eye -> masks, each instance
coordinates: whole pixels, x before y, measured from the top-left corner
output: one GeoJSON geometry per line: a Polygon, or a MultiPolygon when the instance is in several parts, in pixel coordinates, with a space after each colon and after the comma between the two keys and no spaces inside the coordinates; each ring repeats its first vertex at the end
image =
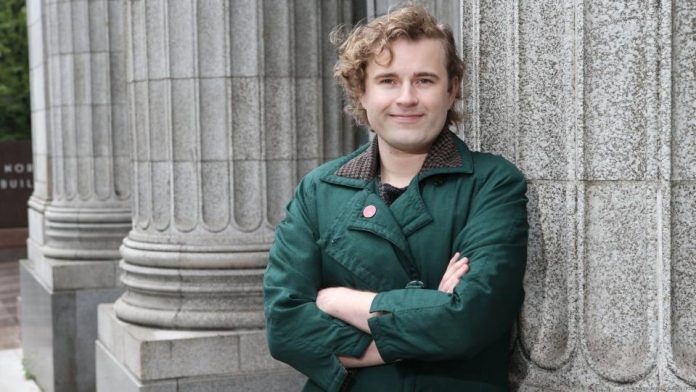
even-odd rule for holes
{"type": "Polygon", "coordinates": [[[419,78],[421,79],[417,79],[416,82],[417,84],[426,85],[432,84],[435,82],[431,79],[427,78],[419,78]]]}
{"type": "Polygon", "coordinates": [[[392,85],[396,84],[396,80],[391,78],[386,78],[384,79],[380,79],[378,82],[379,84],[384,85],[392,85]]]}

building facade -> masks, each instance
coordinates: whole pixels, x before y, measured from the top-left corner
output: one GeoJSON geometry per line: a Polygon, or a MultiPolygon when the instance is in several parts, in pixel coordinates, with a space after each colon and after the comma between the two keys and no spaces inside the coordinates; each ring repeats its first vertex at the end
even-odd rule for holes
{"type": "MultiPolygon", "coordinates": [[[[299,178],[318,164],[346,153],[367,138],[342,111],[341,95],[331,76],[335,55],[327,37],[333,27],[384,13],[396,1],[300,0],[292,1],[28,0],[35,189],[29,204],[28,259],[21,263],[22,333],[25,365],[45,391],[299,390],[303,377],[269,357],[263,329],[261,279],[273,232],[299,178]]],[[[499,153],[518,165],[528,180],[530,238],[525,288],[527,294],[511,346],[510,378],[515,388],[548,390],[696,389],[696,163],[696,34],[696,1],[631,1],[509,2],[429,0],[419,1],[454,28],[467,69],[463,82],[465,123],[456,131],[473,149],[499,153]]]]}

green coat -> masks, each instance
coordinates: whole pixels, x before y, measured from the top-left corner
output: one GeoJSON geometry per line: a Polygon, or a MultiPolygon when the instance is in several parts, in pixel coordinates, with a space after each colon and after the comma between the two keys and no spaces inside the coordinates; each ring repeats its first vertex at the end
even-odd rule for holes
{"type": "Polygon", "coordinates": [[[322,165],[303,178],[287,208],[287,216],[277,227],[264,280],[265,308],[269,348],[273,357],[289,364],[309,377],[304,390],[403,391],[470,391],[507,390],[510,330],[522,303],[528,227],[526,213],[526,181],[516,167],[499,156],[471,151],[452,132],[444,131],[434,143],[420,173],[413,180],[404,194],[387,207],[377,192],[378,149],[375,142],[362,147],[350,155],[322,165]],[[315,300],[319,288],[342,286],[379,293],[372,303],[371,310],[385,313],[369,320],[372,336],[329,316],[316,307],[315,300]],[[451,256],[457,251],[470,259],[470,269],[451,295],[436,290],[451,256]],[[386,365],[348,371],[337,360],[336,355],[360,356],[373,338],[386,365]],[[376,215],[367,218],[362,210],[369,205],[376,206],[376,215]]]}

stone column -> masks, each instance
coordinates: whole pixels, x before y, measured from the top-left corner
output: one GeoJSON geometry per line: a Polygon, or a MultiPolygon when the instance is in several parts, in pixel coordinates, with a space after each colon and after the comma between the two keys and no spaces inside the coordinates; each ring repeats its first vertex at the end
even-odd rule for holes
{"type": "Polygon", "coordinates": [[[694,27],[696,2],[648,1],[623,2],[580,0],[564,3],[462,1],[461,25],[467,73],[464,83],[469,117],[462,134],[472,147],[502,154],[519,166],[529,181],[530,245],[525,287],[527,294],[518,325],[510,376],[516,389],[538,390],[688,390],[696,388],[696,308],[694,300],[694,256],[696,217],[694,156],[696,152],[693,112],[696,104],[694,27]]]}
{"type": "Polygon", "coordinates": [[[118,282],[118,247],[130,228],[129,139],[127,125],[122,30],[122,2],[114,0],[88,1],[49,1],[27,0],[31,61],[32,128],[35,172],[35,191],[29,203],[30,238],[27,243],[29,258],[21,263],[22,339],[25,366],[45,391],[88,391],[94,389],[94,341],[96,337],[96,307],[98,303],[113,301],[122,291],[118,282]]]}
{"type": "Polygon", "coordinates": [[[300,176],[327,159],[339,156],[353,145],[342,113],[340,95],[331,78],[334,54],[327,41],[331,27],[350,20],[350,3],[346,1],[127,1],[128,67],[128,96],[134,148],[134,226],[121,248],[126,293],[112,306],[101,306],[97,362],[99,391],[208,388],[215,390],[298,390],[303,380],[297,373],[271,359],[266,348],[261,283],[275,224],[282,219],[285,207],[300,176]]]}

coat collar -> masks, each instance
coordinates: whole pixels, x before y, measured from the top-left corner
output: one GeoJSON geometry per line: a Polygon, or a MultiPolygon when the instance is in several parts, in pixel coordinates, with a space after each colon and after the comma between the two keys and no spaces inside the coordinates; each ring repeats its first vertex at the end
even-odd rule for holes
{"type": "MultiPolygon", "coordinates": [[[[419,180],[440,173],[473,173],[473,160],[467,146],[453,133],[445,128],[437,137],[430,149],[419,174],[419,180]]],[[[377,176],[379,168],[379,155],[378,140],[376,136],[371,143],[358,151],[335,171],[325,176],[323,180],[341,185],[364,187],[377,176]]]]}

